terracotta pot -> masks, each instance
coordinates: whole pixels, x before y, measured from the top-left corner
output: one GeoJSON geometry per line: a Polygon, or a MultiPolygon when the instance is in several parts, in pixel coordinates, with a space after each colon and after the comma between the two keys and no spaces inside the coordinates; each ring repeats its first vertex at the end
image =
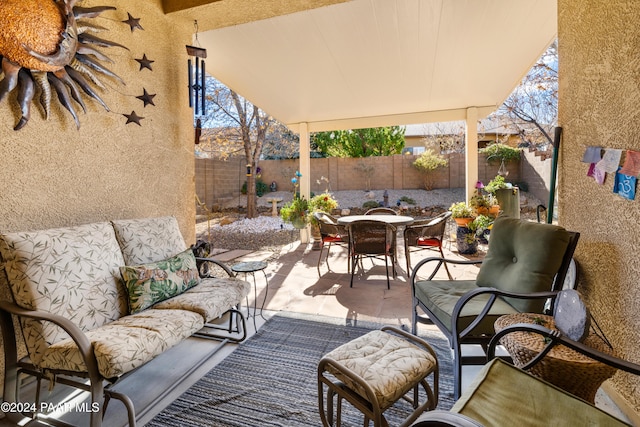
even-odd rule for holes
{"type": "Polygon", "coordinates": [[[473,218],[454,218],[455,221],[458,226],[462,227],[466,227],[472,220],[473,222],[473,218]]]}

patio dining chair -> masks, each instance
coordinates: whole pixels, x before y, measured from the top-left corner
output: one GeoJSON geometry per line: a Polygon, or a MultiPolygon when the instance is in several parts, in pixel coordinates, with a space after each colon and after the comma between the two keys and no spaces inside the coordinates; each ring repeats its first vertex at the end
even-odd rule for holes
{"type": "Polygon", "coordinates": [[[385,207],[375,207],[377,208],[372,208],[366,211],[364,215],[398,215],[398,212],[397,212],[393,209],[385,207]]]}
{"type": "MultiPolygon", "coordinates": [[[[321,240],[317,268],[319,276],[321,275],[320,270],[320,265],[322,261],[322,256],[325,243],[327,246],[327,253],[326,258],[327,268],[331,271],[329,264],[329,258],[331,246],[333,244],[344,246],[348,246],[349,241],[348,234],[345,226],[338,224],[336,218],[329,214],[328,213],[319,211],[314,213],[314,217],[318,222],[320,230],[321,240]]],[[[349,272],[350,261],[350,257],[348,254],[347,259],[349,272]]]]}
{"type": "MultiPolygon", "coordinates": [[[[453,215],[449,210],[429,219],[417,220],[412,224],[405,227],[403,235],[407,270],[407,274],[410,275],[411,262],[410,259],[410,253],[422,250],[434,250],[439,251],[443,259],[445,257],[442,249],[447,220],[453,215]]],[[[453,280],[445,261],[444,266],[450,280],[453,280]]]]}
{"type": "Polygon", "coordinates": [[[353,278],[358,261],[363,257],[375,258],[383,256],[385,261],[386,274],[387,278],[387,286],[390,290],[389,271],[389,266],[388,259],[391,258],[393,277],[396,278],[396,253],[395,249],[397,228],[393,225],[380,221],[361,220],[352,222],[346,226],[349,238],[349,246],[351,270],[351,276],[350,287],[353,287],[353,278]]]}

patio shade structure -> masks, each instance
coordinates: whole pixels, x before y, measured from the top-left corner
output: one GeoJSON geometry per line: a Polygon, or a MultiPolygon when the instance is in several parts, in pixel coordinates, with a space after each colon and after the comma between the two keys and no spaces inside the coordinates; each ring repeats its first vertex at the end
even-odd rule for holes
{"type": "Polygon", "coordinates": [[[309,132],[444,121],[467,120],[467,191],[469,198],[477,180],[477,122],[496,109],[508,96],[557,35],[557,0],[353,0],[346,2],[200,33],[199,40],[209,53],[208,72],[226,85],[301,135],[301,194],[309,194],[309,132]]]}

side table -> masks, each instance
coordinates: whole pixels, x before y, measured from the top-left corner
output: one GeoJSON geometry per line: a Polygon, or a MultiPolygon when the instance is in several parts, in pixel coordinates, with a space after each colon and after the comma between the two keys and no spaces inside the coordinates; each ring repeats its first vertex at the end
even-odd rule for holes
{"type": "Polygon", "coordinates": [[[248,261],[234,264],[231,268],[232,271],[236,273],[244,273],[246,281],[247,274],[251,274],[253,279],[254,293],[254,299],[253,316],[250,312],[247,296],[247,316],[253,318],[254,329],[257,330],[256,323],[257,293],[257,287],[256,283],[255,272],[262,271],[264,275],[266,286],[262,303],[260,309],[260,316],[266,320],[263,314],[263,309],[266,301],[268,290],[268,280],[265,269],[268,265],[266,261],[248,261]]]}
{"type": "MultiPolygon", "coordinates": [[[[558,345],[550,350],[546,356],[528,371],[530,373],[561,388],[566,391],[593,404],[597,390],[603,382],[615,373],[616,369],[590,358],[562,345],[558,345]]],[[[547,344],[543,336],[535,333],[521,331],[508,334],[501,338],[500,342],[507,350],[513,359],[515,366],[522,367],[536,356],[547,344]]],[[[552,316],[532,313],[516,313],[502,316],[496,320],[494,326],[496,333],[511,325],[521,323],[538,324],[552,330],[556,330],[554,321],[552,316]]],[[[590,334],[582,343],[588,346],[611,355],[611,350],[596,334],[590,334]]]]}

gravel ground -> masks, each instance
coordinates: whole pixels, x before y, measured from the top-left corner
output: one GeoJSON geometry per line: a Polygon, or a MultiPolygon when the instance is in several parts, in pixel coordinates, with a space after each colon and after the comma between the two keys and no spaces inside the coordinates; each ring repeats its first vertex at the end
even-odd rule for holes
{"type": "MultiPolygon", "coordinates": [[[[205,216],[199,216],[196,226],[197,238],[212,241],[215,248],[259,250],[270,250],[278,253],[281,247],[299,239],[299,232],[279,218],[271,216],[271,203],[266,200],[274,197],[283,199],[278,208],[292,199],[292,192],[279,191],[265,194],[257,200],[258,206],[261,216],[253,219],[246,219],[242,213],[246,206],[246,196],[241,195],[225,204],[222,212],[214,212],[208,224],[205,216]]],[[[464,189],[411,190],[388,190],[390,206],[395,206],[400,198],[405,197],[415,200],[415,206],[400,202],[403,206],[411,208],[410,215],[417,217],[427,217],[447,209],[451,204],[464,199],[464,189]]],[[[338,201],[340,209],[360,210],[363,203],[370,200],[376,200],[382,202],[384,190],[376,190],[371,192],[357,191],[336,191],[331,193],[338,201]]],[[[535,216],[535,207],[542,202],[521,191],[522,217],[535,216]]]]}
{"type": "MultiPolygon", "coordinates": [[[[438,207],[447,208],[453,203],[464,199],[464,189],[460,188],[456,189],[436,189],[431,191],[421,190],[388,190],[389,200],[390,205],[395,205],[403,197],[411,198],[416,202],[416,206],[423,207],[438,207]]],[[[338,202],[340,208],[360,208],[366,201],[373,200],[383,202],[384,190],[375,190],[367,192],[360,190],[352,190],[348,191],[339,191],[331,192],[334,197],[338,202]]],[[[293,196],[292,192],[288,191],[278,191],[265,194],[257,199],[258,206],[267,207],[273,206],[267,199],[276,198],[280,198],[284,200],[278,206],[291,200],[293,196]]],[[[242,195],[228,202],[224,206],[225,209],[231,209],[241,207],[246,207],[246,196],[242,195]]]]}

